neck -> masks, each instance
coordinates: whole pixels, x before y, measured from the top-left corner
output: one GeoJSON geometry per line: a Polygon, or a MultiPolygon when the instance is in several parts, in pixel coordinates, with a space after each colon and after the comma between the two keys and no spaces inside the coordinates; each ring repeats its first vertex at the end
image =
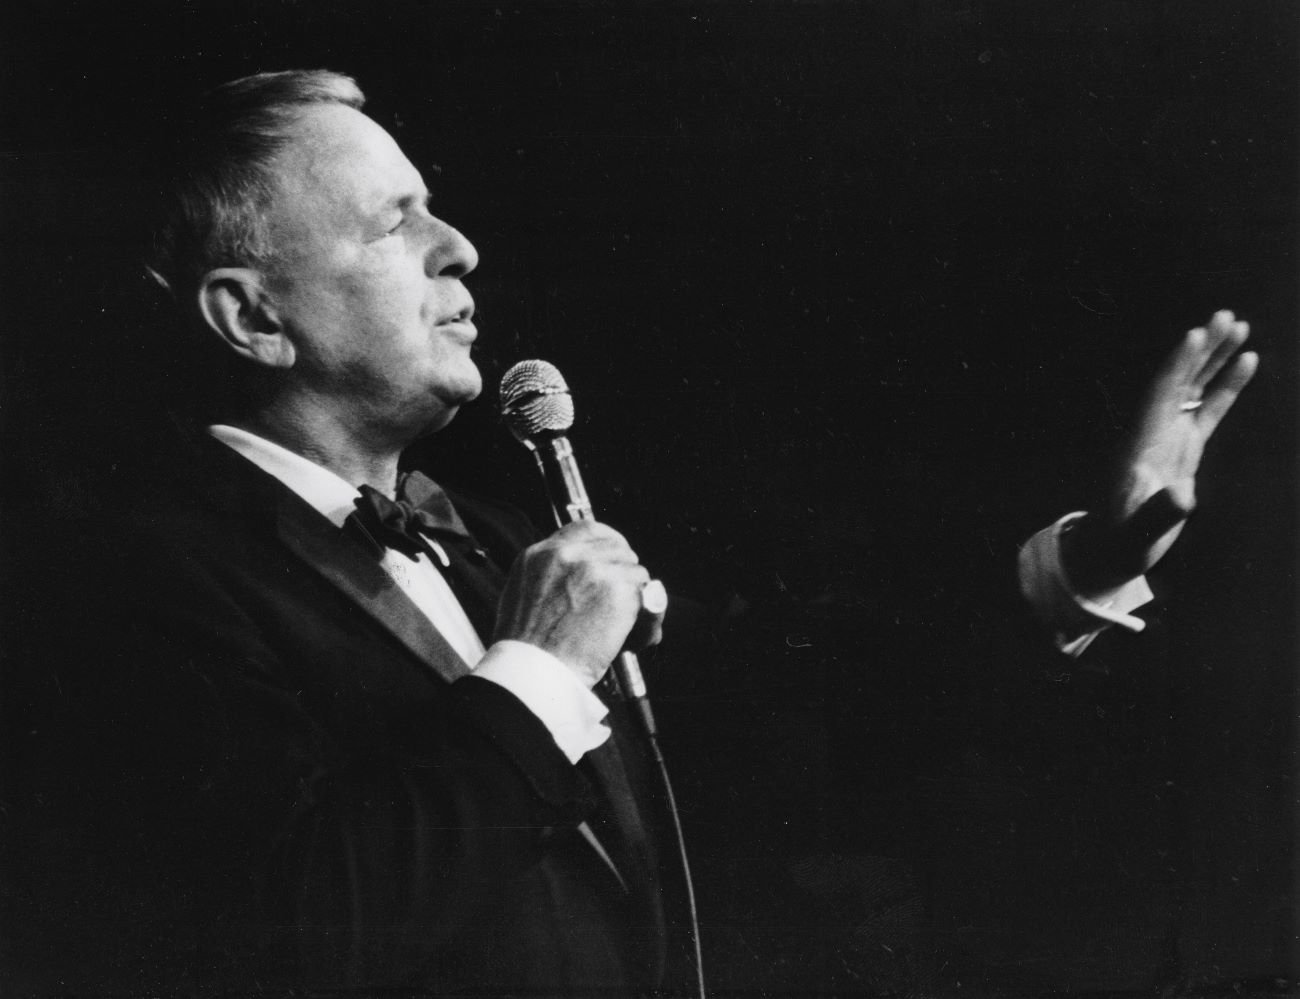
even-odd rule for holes
{"type": "Polygon", "coordinates": [[[271,409],[227,422],[279,445],[333,472],[354,486],[367,485],[391,497],[396,489],[398,462],[402,449],[400,445],[378,445],[362,437],[348,421],[332,418],[330,414],[304,414],[271,409]]]}

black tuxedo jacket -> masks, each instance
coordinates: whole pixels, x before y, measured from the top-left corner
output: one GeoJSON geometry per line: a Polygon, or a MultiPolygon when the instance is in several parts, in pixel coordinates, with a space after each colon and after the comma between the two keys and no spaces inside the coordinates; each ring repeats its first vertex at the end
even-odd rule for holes
{"type": "MultiPolygon", "coordinates": [[[[391,581],[362,541],[340,531],[281,484],[221,444],[204,440],[187,469],[169,472],[147,501],[94,527],[101,549],[93,597],[80,604],[55,669],[49,731],[39,768],[65,791],[40,803],[30,829],[44,915],[31,953],[75,988],[250,990],[408,987],[438,993],[620,995],[656,988],[663,961],[664,929],[652,836],[653,804],[643,795],[643,757],[618,704],[613,706],[614,738],[574,767],[541,724],[510,692],[470,675],[465,663],[391,581]],[[581,822],[594,829],[616,872],[579,831],[581,822]]],[[[458,593],[473,618],[490,620],[505,570],[532,532],[524,518],[506,509],[453,493],[453,503],[488,557],[467,568],[458,593]]]]}

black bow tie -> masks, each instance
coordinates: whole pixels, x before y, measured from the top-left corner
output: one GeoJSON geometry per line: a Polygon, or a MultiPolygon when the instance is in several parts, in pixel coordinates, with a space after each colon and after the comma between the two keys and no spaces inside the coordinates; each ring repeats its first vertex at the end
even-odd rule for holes
{"type": "Polygon", "coordinates": [[[422,551],[444,566],[447,562],[446,555],[430,545],[430,540],[457,543],[471,540],[469,533],[444,492],[431,480],[416,471],[403,477],[399,482],[396,499],[391,499],[368,485],[361,485],[355,511],[347,518],[378,546],[399,551],[414,561],[422,551]]]}
{"type": "Polygon", "coordinates": [[[424,551],[439,569],[481,637],[487,638],[494,633],[496,608],[505,577],[470,533],[446,495],[438,485],[420,473],[412,471],[399,481],[396,501],[367,486],[362,486],[355,510],[347,519],[343,529],[370,547],[377,558],[388,548],[402,552],[414,561],[424,551]]]}

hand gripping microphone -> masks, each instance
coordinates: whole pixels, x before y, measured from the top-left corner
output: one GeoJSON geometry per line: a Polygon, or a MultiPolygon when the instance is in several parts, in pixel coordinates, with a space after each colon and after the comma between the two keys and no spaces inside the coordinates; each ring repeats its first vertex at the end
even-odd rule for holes
{"type": "MultiPolygon", "coordinates": [[[[513,366],[502,378],[500,389],[502,415],[512,434],[534,454],[544,479],[557,524],[595,518],[571,446],[566,436],[574,417],[572,398],[562,375],[551,363],[537,360],[525,360],[513,366]]],[[[659,771],[676,838],[688,904],[695,963],[697,999],[707,996],[693,883],[680,818],[664,758],[659,747],[656,727],[637,658],[632,652],[621,652],[612,667],[624,695],[635,704],[645,728],[649,747],[659,771]]],[[[642,606],[651,613],[661,613],[667,607],[667,594],[659,580],[653,580],[642,589],[642,606]]]]}
{"type": "MultiPolygon", "coordinates": [[[[595,518],[578,467],[571,444],[565,435],[573,424],[574,410],[569,388],[555,365],[539,360],[525,360],[514,365],[503,375],[499,393],[503,418],[512,434],[532,452],[539,466],[558,525],[595,518]]],[[[614,663],[615,674],[624,695],[636,703],[651,735],[655,735],[655,725],[646,696],[646,688],[636,655],[623,651],[614,663]]],[[[653,580],[642,589],[642,607],[650,613],[662,613],[667,607],[667,594],[661,582],[653,580]]]]}

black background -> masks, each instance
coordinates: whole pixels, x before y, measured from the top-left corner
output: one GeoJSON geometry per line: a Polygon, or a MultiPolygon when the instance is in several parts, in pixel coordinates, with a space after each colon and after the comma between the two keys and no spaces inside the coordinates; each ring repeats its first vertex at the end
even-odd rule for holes
{"type": "MultiPolygon", "coordinates": [[[[8,4],[2,17],[3,409],[7,594],[21,593],[40,529],[94,501],[98,484],[128,463],[172,378],[169,339],[136,267],[138,209],[150,142],[187,96],[248,71],[319,65],[353,74],[435,191],[435,211],[473,239],[483,260],[474,276],[486,384],[522,356],[552,359],[572,384],[580,417],[574,435],[597,506],[701,618],[734,622],[708,656],[664,655],[661,706],[700,883],[713,986],[748,994],[826,990],[1204,993],[1239,979],[1261,989],[1292,972],[1296,415],[1296,13],[1288,0],[1064,3],[896,0],[873,3],[281,3],[8,4]],[[1162,600],[1151,633],[1127,644],[1140,678],[1070,716],[1041,722],[1064,763],[1026,762],[1027,743],[973,734],[955,693],[978,688],[981,639],[1013,581],[1015,543],[1062,512],[1095,503],[1107,461],[1146,379],[1178,333],[1226,307],[1251,320],[1262,372],[1207,454],[1197,516],[1153,582],[1162,600]]],[[[538,490],[526,457],[497,425],[489,393],[422,455],[445,474],[531,503],[538,490]]]]}

